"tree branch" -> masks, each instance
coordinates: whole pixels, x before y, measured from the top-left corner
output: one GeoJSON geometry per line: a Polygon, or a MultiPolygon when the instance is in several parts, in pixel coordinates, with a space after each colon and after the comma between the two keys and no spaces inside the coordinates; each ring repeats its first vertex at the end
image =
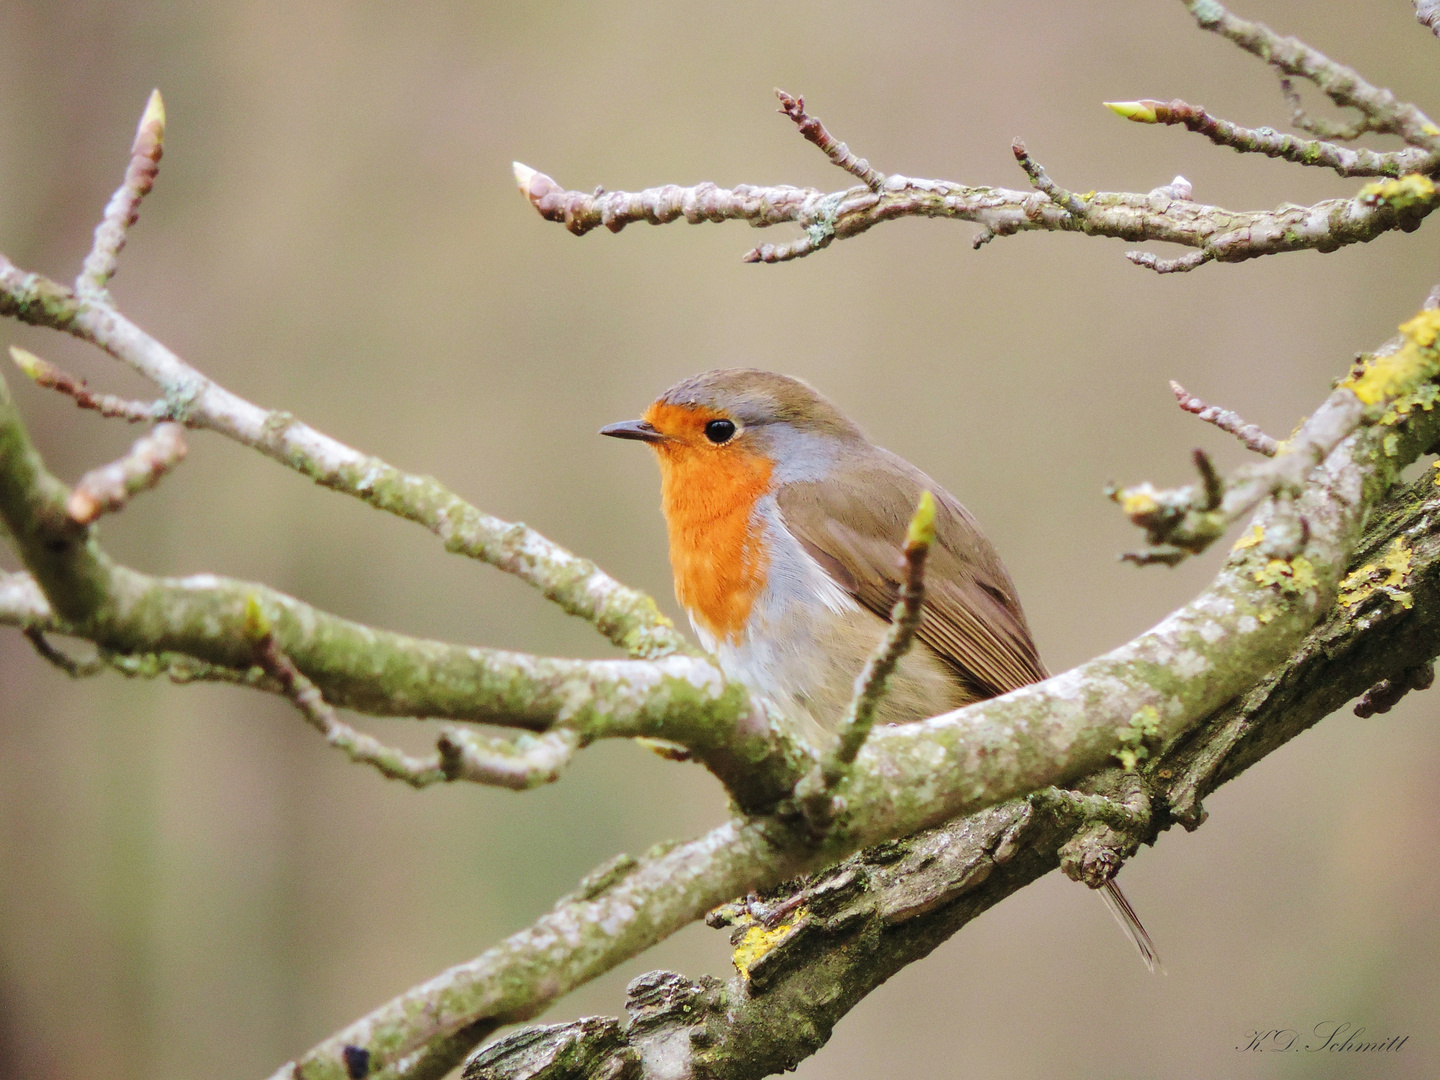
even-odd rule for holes
{"type": "Polygon", "coordinates": [[[1237,211],[1145,194],[1100,192],[1087,198],[1084,218],[1035,193],[889,175],[878,194],[862,187],[826,194],[814,189],[784,186],[720,188],[709,182],[686,188],[673,185],[636,192],[608,191],[598,194],[566,190],[546,175],[517,163],[515,173],[521,190],[543,218],[562,223],[577,236],[603,225],[613,233],[638,220],[662,225],[682,218],[688,222],[743,220],[758,228],[790,221],[807,231],[804,237],[785,246],[762,244],[744,256],[750,262],[783,262],[818,250],[837,240],[856,236],[881,223],[905,217],[932,217],[980,224],[982,240],[1029,231],[1075,232],[1140,241],[1164,241],[1199,249],[1191,260],[1237,262],[1263,255],[1302,250],[1333,251],[1349,244],[1366,242],[1394,229],[1413,230],[1436,206],[1433,186],[1417,188],[1415,196],[1375,196],[1368,188],[1356,199],[1331,199],[1306,207],[1287,204],[1272,211],[1237,211]]]}
{"type": "Polygon", "coordinates": [[[1440,129],[1415,105],[1400,101],[1388,90],[1370,84],[1352,69],[1335,61],[1295,38],[1278,35],[1262,23],[1245,20],[1232,15],[1216,0],[1182,0],[1199,26],[1226,38],[1285,75],[1303,78],[1311,82],[1339,106],[1356,108],[1370,123],[1372,130],[1396,134],[1411,146],[1421,148],[1433,154],[1440,153],[1440,129]]]}
{"type": "Polygon", "coordinates": [[[100,223],[95,230],[93,246],[76,281],[76,293],[108,303],[106,285],[117,269],[119,254],[125,243],[128,230],[138,218],[140,202],[152,189],[162,154],[166,120],[163,101],[157,89],[150,94],[138,125],[125,178],[106,207],[100,223]]]}
{"type": "MultiPolygon", "coordinates": [[[[1119,115],[1134,122],[1150,124],[1179,125],[1204,136],[1214,143],[1244,153],[1257,153],[1297,164],[1330,168],[1341,176],[1386,177],[1397,178],[1407,173],[1431,173],[1440,161],[1435,152],[1415,147],[1387,153],[1341,147],[1322,140],[1305,140],[1267,128],[1248,128],[1209,114],[1204,108],[1176,99],[1166,102],[1148,99],[1126,102],[1105,102],[1106,106],[1119,115]]],[[[1357,137],[1363,131],[1356,131],[1351,137],[1357,137]]],[[[1297,124],[1304,113],[1298,112],[1297,124]]]]}
{"type": "Polygon", "coordinates": [[[1235,211],[1199,204],[1159,187],[1148,194],[1093,192],[1082,198],[1056,186],[1016,139],[1016,157],[1046,201],[1025,192],[879,173],[804,111],[804,99],[778,90],[784,111],[833,163],[862,180],[863,186],[827,194],[811,188],[742,185],[729,189],[707,182],[690,187],[671,185],[631,192],[597,190],[591,194],[564,189],[550,177],[518,162],[513,166],[518,187],[540,215],[580,235],[602,225],[616,233],[632,222],[745,220],[755,228],[793,222],[804,234],[787,244],[760,244],[744,256],[746,262],[776,263],[802,257],[889,220],[916,216],[968,221],[980,226],[974,246],[1022,231],[1076,231],[1137,241],[1165,241],[1196,249],[1182,257],[1162,258],[1150,252],[1127,252],[1132,262],[1160,273],[1185,272],[1211,261],[1234,262],[1269,254],[1310,249],[1327,252],[1395,230],[1412,231],[1436,207],[1437,195],[1428,177],[1440,169],[1440,130],[1422,111],[1293,38],[1282,38],[1261,24],[1234,18],[1215,0],[1185,0],[1197,22],[1267,61],[1284,75],[1309,79],[1339,105],[1359,109],[1365,119],[1354,135],[1366,130],[1397,134],[1410,145],[1404,150],[1384,154],[1237,125],[1177,99],[1106,103],[1119,115],[1143,123],[1181,124],[1235,150],[1331,168],[1343,176],[1389,177],[1390,184],[1369,184],[1355,199],[1331,199],[1306,207],[1287,204],[1272,211],[1235,211]]]}
{"type": "Polygon", "coordinates": [[[1250,450],[1268,457],[1273,457],[1277,452],[1279,443],[1256,425],[1245,422],[1237,413],[1209,404],[1190,394],[1178,382],[1171,380],[1170,387],[1182,409],[1236,437],[1250,450]]]}
{"type": "Polygon", "coordinates": [[[214,431],[255,449],[327,487],[358,497],[372,506],[423,525],[443,540],[447,550],[489,563],[532,584],[566,612],[590,620],[606,637],[638,658],[673,654],[698,655],[660,612],[651,598],[617,583],[588,560],[576,556],[522,524],[505,522],[477,510],[432,478],[404,473],[374,456],[363,454],[309,427],[288,413],[263,409],[217,385],[97,297],[83,297],[38,274],[23,273],[0,254],[0,315],[63,331],[102,348],[159,386],[164,400],[163,418],[214,431]]]}

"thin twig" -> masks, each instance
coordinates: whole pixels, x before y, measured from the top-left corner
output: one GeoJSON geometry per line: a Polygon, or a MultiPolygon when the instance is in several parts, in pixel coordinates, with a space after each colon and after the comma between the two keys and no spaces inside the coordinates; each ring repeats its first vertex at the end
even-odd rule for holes
{"type": "Polygon", "coordinates": [[[1344,142],[1351,141],[1369,132],[1377,131],[1376,125],[1367,117],[1361,116],[1358,120],[1348,123],[1334,121],[1309,116],[1303,105],[1301,97],[1288,76],[1283,76],[1278,79],[1282,95],[1291,109],[1293,125],[1322,139],[1344,142]]]}
{"type": "Polygon", "coordinates": [[[826,758],[823,773],[827,786],[834,787],[854,761],[873,728],[876,709],[888,690],[890,677],[913,643],[923,613],[925,564],[935,537],[935,504],[933,495],[928,490],[922,494],[907,532],[904,550],[905,578],[890,617],[890,627],[855,681],[855,692],[837,731],[836,743],[826,758]]]}
{"type": "Polygon", "coordinates": [[[13,360],[23,373],[41,387],[56,390],[72,399],[79,408],[97,411],[106,418],[121,418],[133,423],[146,422],[153,423],[167,418],[167,407],[163,401],[144,402],[122,398],[112,394],[97,394],[90,391],[85,381],[17,346],[11,346],[9,351],[13,360]]]}
{"type": "Polygon", "coordinates": [[[115,461],[87,473],[78,481],[67,502],[68,515],[78,524],[88,525],[103,514],[123,508],[133,495],[152,488],[187,455],[182,425],[172,422],[157,424],[152,431],[135,442],[127,453],[115,461]]]}
{"type": "Polygon", "coordinates": [[[1278,442],[1257,425],[1245,422],[1237,413],[1205,402],[1189,393],[1177,381],[1171,380],[1170,387],[1182,409],[1236,437],[1250,450],[1268,457],[1272,457],[1277,453],[1278,442]]]}
{"type": "Polygon", "coordinates": [[[76,280],[77,294],[106,299],[105,287],[117,268],[119,254],[125,243],[128,229],[137,220],[141,201],[152,189],[162,154],[166,120],[163,101],[157,89],[149,97],[138,126],[124,180],[105,208],[102,219],[95,231],[93,245],[76,280]]]}
{"type": "Polygon", "coordinates": [[[1082,200],[1055,187],[1070,207],[1034,192],[890,175],[879,194],[859,187],[827,194],[807,187],[742,185],[728,189],[707,182],[689,187],[670,185],[636,191],[584,192],[566,189],[546,174],[516,163],[518,187],[542,218],[565,225],[576,236],[603,226],[614,233],[638,221],[658,225],[683,220],[690,224],[736,220],[761,228],[790,222],[806,231],[799,239],[779,245],[763,244],[744,255],[746,262],[780,262],[811,254],[889,221],[909,216],[968,221],[981,227],[976,246],[996,237],[1031,231],[1080,232],[1129,240],[1170,242],[1201,250],[1167,261],[1147,253],[1127,253],[1132,262],[1165,273],[1192,269],[1210,261],[1236,262],[1265,255],[1304,250],[1332,251],[1345,245],[1367,242],[1393,230],[1413,230],[1440,202],[1432,186],[1412,176],[1365,187],[1357,198],[1324,200],[1309,206],[1285,204],[1273,210],[1235,211],[1176,198],[1160,206],[1150,193],[1098,192],[1082,200]]]}
{"type": "Polygon", "coordinates": [[[1147,483],[1125,488],[1110,488],[1109,495],[1135,524],[1146,530],[1148,547],[1121,557],[1141,565],[1158,562],[1173,565],[1207,548],[1233,524],[1277,491],[1298,491],[1309,472],[1362,423],[1366,405],[1348,386],[1341,386],[1313,414],[1283,448],[1265,462],[1241,467],[1222,482],[1205,472],[1207,463],[1195,462],[1203,477],[1200,486],[1162,491],[1147,483]],[[1217,481],[1223,488],[1223,498],[1215,502],[1217,481]]]}
{"type": "Polygon", "coordinates": [[[413,757],[387,745],[341,721],[315,685],[309,681],[280,649],[256,602],[247,614],[252,614],[254,655],[257,664],[279,684],[281,692],[324,737],[328,743],[345,753],[353,762],[371,765],[388,778],[400,780],[419,789],[449,779],[439,753],[422,758],[413,757]]]}
{"type": "Polygon", "coordinates": [[[102,657],[93,657],[86,660],[77,660],[51,644],[39,628],[30,625],[22,631],[26,638],[41,657],[73,678],[82,678],[94,676],[105,670],[107,665],[102,657]]]}
{"type": "Polygon", "coordinates": [[[447,778],[518,790],[526,790],[556,781],[582,744],[580,734],[571,728],[557,728],[539,735],[523,733],[506,738],[483,735],[468,729],[450,726],[443,731],[438,744],[441,762],[447,778]]]}
{"type": "Polygon", "coordinates": [[[853,695],[839,724],[833,745],[825,752],[819,765],[804,777],[795,791],[814,836],[822,836],[839,808],[833,792],[846,776],[873,729],[877,708],[888,691],[892,674],[912,645],[923,615],[925,563],[935,538],[935,501],[930,491],[924,491],[908,528],[903,555],[905,577],[891,615],[888,629],[855,680],[853,695]]]}
{"type": "Polygon", "coordinates": [[[794,121],[801,135],[816,146],[838,167],[860,179],[870,190],[878,192],[885,181],[885,176],[871,166],[865,159],[856,157],[843,142],[835,140],[818,118],[809,115],[805,112],[803,96],[793,96],[778,88],[774,91],[781,104],[780,111],[794,121]]]}
{"type": "MultiPolygon", "coordinates": [[[[1427,172],[1436,167],[1436,153],[1412,147],[1388,153],[1342,147],[1326,141],[1304,139],[1269,128],[1248,128],[1211,115],[1202,107],[1177,99],[1166,102],[1150,99],[1104,103],[1116,114],[1134,122],[1150,124],[1179,125],[1204,136],[1217,145],[1228,147],[1242,153],[1257,153],[1303,165],[1328,167],[1342,176],[1397,177],[1413,172],[1427,172]]],[[[1297,113],[1297,125],[1301,125],[1302,111],[1297,113]]]]}
{"type": "Polygon", "coordinates": [[[1049,177],[1041,165],[1030,157],[1023,140],[1016,138],[1012,144],[1012,151],[1018,163],[1036,189],[1047,195],[1050,199],[1076,217],[1081,218],[1088,216],[1089,206],[1071,192],[1056,185],[1049,177]]]}
{"type": "Polygon", "coordinates": [[[1216,0],[1184,0],[1185,5],[1201,27],[1226,38],[1269,64],[1282,74],[1304,78],[1315,85],[1339,106],[1356,108],[1372,123],[1373,130],[1399,135],[1407,144],[1440,154],[1440,128],[1415,105],[1398,100],[1391,91],[1370,84],[1353,69],[1337,62],[1295,38],[1279,35],[1264,24],[1239,18],[1231,14],[1216,0]]]}
{"type": "Polygon", "coordinates": [[[0,315],[60,330],[101,347],[162,388],[166,414],[190,426],[211,430],[256,450],[323,485],[360,499],[377,508],[422,525],[441,538],[449,552],[484,561],[531,584],[566,612],[584,618],[633,657],[649,659],[675,654],[700,656],[645,594],[624,586],[594,565],[526,526],[483,513],[432,478],[405,473],[377,457],[363,453],[320,432],[285,411],[262,408],[216,384],[108,304],[82,304],[72,291],[38,274],[22,272],[0,254],[0,315]]]}
{"type": "Polygon", "coordinates": [[[280,648],[257,599],[247,605],[247,632],[253,641],[256,664],[278,685],[279,692],[294,704],[311,725],[353,762],[371,765],[388,778],[400,780],[419,789],[441,782],[460,780],[523,791],[556,780],[582,743],[578,732],[564,727],[535,736],[524,732],[512,738],[487,736],[451,725],[442,730],[435,754],[414,758],[341,721],[332,706],[280,648]]]}
{"type": "Polygon", "coordinates": [[[1182,256],[1166,259],[1145,251],[1126,251],[1125,257],[1134,264],[1162,274],[1185,272],[1195,269],[1214,259],[1216,254],[1213,248],[1206,247],[1182,256]]]}

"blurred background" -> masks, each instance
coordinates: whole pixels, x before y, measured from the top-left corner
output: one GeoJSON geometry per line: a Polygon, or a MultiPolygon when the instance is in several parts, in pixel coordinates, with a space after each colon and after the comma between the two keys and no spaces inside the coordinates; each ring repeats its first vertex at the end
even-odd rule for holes
{"type": "MultiPolygon", "coordinates": [[[[1354,193],[1360,182],[1219,149],[1181,130],[1128,125],[1100,107],[1101,100],[1180,96],[1242,123],[1283,125],[1289,113],[1264,65],[1196,28],[1180,3],[893,0],[890,4],[450,3],[11,0],[0,6],[0,249],[20,266],[72,279],[119,176],[147,91],[160,86],[169,110],[165,160],[112,289],[129,315],[220,383],[411,471],[434,474],[486,511],[527,522],[656,597],[674,615],[655,467],[644,450],[595,437],[683,376],[715,366],[758,365],[810,379],[882,443],[925,468],[974,510],[1009,563],[1048,665],[1058,671],[1129,639],[1195,593],[1216,570],[1221,551],[1171,571],[1116,563],[1139,536],[1100,494],[1106,480],[1188,483],[1194,445],[1233,467],[1243,450],[1174,406],[1168,378],[1285,436],[1359,350],[1382,343],[1436,282],[1436,225],[1323,257],[1309,252],[1160,278],[1123,260],[1124,243],[1072,235],[1018,235],[972,252],[970,225],[904,220],[784,267],[741,265],[760,235],[738,224],[631,228],[577,239],[539,218],[513,188],[512,158],[583,190],[711,181],[846,187],[847,179],[774,112],[773,86],[800,93],[837,136],[884,171],[1024,188],[1009,147],[1016,134],[1064,187],[1145,191],[1183,172],[1201,201],[1246,209],[1354,193]]],[[[340,760],[284,703],[241,689],[69,680],[0,630],[0,1077],[259,1078],[366,1010],[527,924],[598,861],[717,824],[725,801],[708,774],[621,744],[588,749],[556,786],[524,795],[469,787],[415,792],[340,760]]],[[[1215,795],[1203,830],[1168,834],[1121,876],[1162,951],[1170,973],[1150,978],[1097,900],[1057,874],[1022,892],[871,996],[800,1071],[801,1077],[1413,1077],[1438,1075],[1440,743],[1435,690],[1369,721],[1338,713],[1215,795]],[[1399,1054],[1333,1059],[1239,1051],[1254,1029],[1310,1028],[1329,1020],[1412,1037],[1399,1054]]],[[[325,490],[219,437],[197,432],[183,468],[102,528],[114,556],[152,573],[216,572],[263,581],[347,617],[414,634],[561,655],[612,656],[604,640],[494,569],[451,557],[425,532],[325,490]]],[[[1440,43],[1413,21],[1410,3],[1247,0],[1239,10],[1307,40],[1433,111],[1440,43]]],[[[136,433],[34,388],[6,374],[50,466],[68,480],[123,450],[136,433]]],[[[727,974],[725,934],[695,927],[554,1006],[550,1020],[621,1010],[625,982],[654,967],[727,974]]],[[[2,335],[121,394],[149,393],[117,363],[62,336],[5,323],[2,335]]],[[[369,727],[416,748],[427,733],[411,720],[369,727]]]]}

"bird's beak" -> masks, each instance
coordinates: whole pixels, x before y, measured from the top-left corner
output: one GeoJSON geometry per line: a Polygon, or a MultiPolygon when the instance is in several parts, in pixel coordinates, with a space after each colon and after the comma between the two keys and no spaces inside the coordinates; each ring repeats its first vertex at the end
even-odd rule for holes
{"type": "Polygon", "coordinates": [[[600,434],[617,438],[656,443],[664,441],[666,437],[645,420],[634,420],[615,423],[600,429],[600,434]]]}

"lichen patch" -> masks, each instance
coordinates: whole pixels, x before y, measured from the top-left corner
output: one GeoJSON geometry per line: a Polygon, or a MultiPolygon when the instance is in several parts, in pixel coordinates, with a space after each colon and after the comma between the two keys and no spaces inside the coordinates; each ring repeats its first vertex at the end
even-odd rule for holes
{"type": "Polygon", "coordinates": [[[1345,577],[1340,583],[1338,600],[1343,608],[1355,608],[1376,592],[1383,592],[1400,607],[1408,609],[1413,606],[1413,598],[1408,589],[1411,577],[1413,552],[1402,537],[1397,537],[1378,562],[1365,564],[1345,577]]]}

